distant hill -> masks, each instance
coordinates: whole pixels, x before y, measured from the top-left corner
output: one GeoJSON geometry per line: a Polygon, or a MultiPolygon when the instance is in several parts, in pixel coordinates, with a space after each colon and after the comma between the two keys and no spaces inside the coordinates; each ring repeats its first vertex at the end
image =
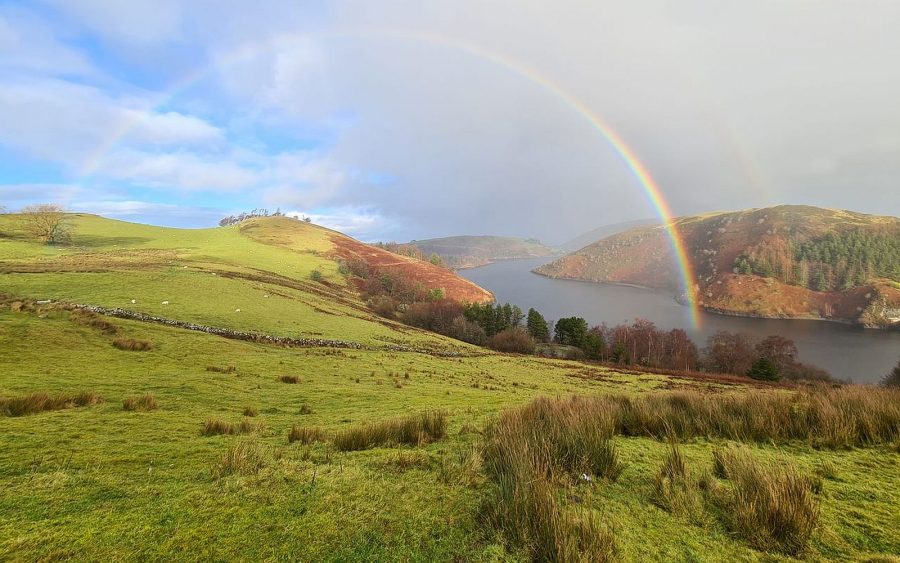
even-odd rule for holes
{"type": "MultiPolygon", "coordinates": [[[[900,326],[900,219],[806,206],[779,206],[768,208],[676,218],[673,222],[684,243],[693,266],[700,305],[710,311],[754,316],[796,318],[824,318],[852,322],[874,327],[900,326]]],[[[535,270],[539,274],[551,277],[600,282],[627,283],[676,291],[680,285],[669,239],[663,226],[638,227],[606,238],[535,270]]]]}
{"type": "Polygon", "coordinates": [[[446,265],[455,268],[463,268],[474,267],[487,264],[497,260],[531,258],[551,256],[557,253],[556,249],[543,245],[539,240],[494,236],[454,236],[450,237],[411,241],[410,244],[414,245],[426,255],[436,254],[441,257],[446,265]]]}
{"type": "Polygon", "coordinates": [[[560,249],[567,252],[572,252],[615,234],[637,227],[653,225],[659,224],[659,220],[655,218],[641,219],[602,226],[580,235],[560,245],[560,249]]]}

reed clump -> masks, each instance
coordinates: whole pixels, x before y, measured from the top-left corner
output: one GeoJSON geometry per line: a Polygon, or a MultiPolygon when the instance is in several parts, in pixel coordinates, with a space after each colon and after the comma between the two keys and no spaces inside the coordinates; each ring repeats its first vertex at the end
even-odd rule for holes
{"type": "Polygon", "coordinates": [[[302,426],[294,424],[291,428],[288,434],[288,442],[290,443],[299,442],[304,445],[308,445],[317,442],[324,442],[328,439],[327,434],[324,430],[318,427],[310,426],[302,426]]]}
{"type": "Polygon", "coordinates": [[[596,425],[579,425],[581,408],[592,412],[593,405],[576,400],[568,401],[539,399],[524,407],[503,412],[498,420],[488,428],[482,463],[490,486],[484,512],[487,522],[516,545],[525,549],[535,561],[608,561],[614,557],[616,549],[614,534],[598,521],[592,512],[575,509],[564,502],[556,492],[557,485],[581,473],[581,478],[591,475],[610,480],[617,478],[622,469],[610,439],[613,429],[612,421],[601,417],[596,425]]]}
{"type": "Polygon", "coordinates": [[[682,440],[697,437],[720,438],[728,440],[784,443],[793,440],[804,441],[816,447],[835,449],[893,443],[900,438],[900,390],[865,386],[851,385],[839,388],[817,387],[796,392],[776,391],[752,391],[714,396],[696,391],[667,392],[634,397],[617,396],[575,397],[568,399],[538,399],[528,408],[547,408],[536,406],[539,401],[550,401],[554,410],[570,413],[577,421],[577,425],[591,424],[605,430],[611,424],[615,434],[661,438],[670,435],[682,440]]]}
{"type": "Polygon", "coordinates": [[[150,411],[155,410],[159,407],[157,401],[154,395],[150,393],[148,393],[139,396],[127,397],[123,399],[123,410],[130,411],[150,411]]]}
{"type": "Polygon", "coordinates": [[[446,436],[448,417],[446,411],[438,410],[429,410],[418,414],[395,418],[354,426],[337,432],[332,439],[336,451],[354,451],[368,449],[374,447],[403,444],[416,446],[442,439],[446,436]]]}
{"type": "Polygon", "coordinates": [[[721,462],[731,486],[722,488],[721,493],[717,498],[726,524],[731,531],[758,549],[766,551],[775,551],[794,556],[801,555],[805,550],[819,519],[819,504],[815,495],[816,481],[808,476],[801,474],[794,466],[778,467],[757,461],[741,450],[734,449],[721,453],[721,462]]]}
{"type": "Polygon", "coordinates": [[[0,416],[16,417],[30,415],[48,411],[59,410],[76,407],[92,406],[103,402],[102,398],[95,392],[64,393],[52,394],[43,392],[35,392],[22,395],[9,397],[0,397],[0,416]]]}

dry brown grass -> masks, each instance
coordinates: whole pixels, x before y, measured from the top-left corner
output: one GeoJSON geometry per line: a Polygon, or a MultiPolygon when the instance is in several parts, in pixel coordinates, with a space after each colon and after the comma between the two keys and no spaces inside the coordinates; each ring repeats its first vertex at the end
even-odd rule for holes
{"type": "Polygon", "coordinates": [[[711,437],[735,440],[784,443],[793,440],[805,441],[814,446],[833,449],[891,443],[900,438],[900,390],[852,385],[838,388],[818,387],[796,392],[752,390],[734,394],[712,395],[696,391],[665,392],[634,397],[614,396],[553,400],[552,410],[571,413],[578,425],[591,425],[606,428],[612,424],[614,433],[631,436],[647,436],[661,438],[671,434],[679,439],[698,437],[711,437]]]}
{"type": "Polygon", "coordinates": [[[374,447],[401,444],[418,445],[442,439],[446,436],[447,420],[447,412],[438,410],[432,410],[413,415],[394,418],[367,424],[357,425],[337,432],[332,440],[337,451],[353,451],[362,450],[374,447]]]}
{"type": "Polygon", "coordinates": [[[130,351],[147,351],[153,348],[152,342],[141,340],[126,338],[117,338],[113,340],[112,345],[119,350],[130,351]]]}
{"type": "Polygon", "coordinates": [[[253,432],[263,432],[266,427],[264,423],[260,422],[254,422],[244,418],[240,423],[236,424],[220,419],[207,419],[203,424],[201,431],[202,436],[245,434],[253,432]]]}
{"type": "Polygon", "coordinates": [[[296,384],[301,381],[300,377],[295,375],[283,375],[278,379],[283,383],[292,384],[296,384]]]}
{"type": "Polygon", "coordinates": [[[105,334],[110,336],[118,334],[119,330],[118,326],[100,315],[91,311],[76,309],[69,313],[70,319],[74,323],[96,329],[105,334]]]}
{"type": "Polygon", "coordinates": [[[45,392],[37,392],[24,395],[0,398],[0,415],[14,417],[36,414],[42,412],[84,406],[92,406],[102,402],[102,398],[94,392],[82,392],[74,394],[58,394],[52,395],[45,392]]]}
{"type": "Polygon", "coordinates": [[[324,442],[328,439],[325,431],[318,427],[293,425],[288,434],[288,442],[290,443],[299,442],[304,445],[308,445],[315,442],[324,442]]]}
{"type": "Polygon", "coordinates": [[[236,367],[232,365],[222,367],[222,366],[210,365],[206,367],[206,372],[218,373],[222,373],[227,374],[236,372],[236,367]]]}
{"type": "Polygon", "coordinates": [[[123,399],[123,409],[127,411],[150,411],[158,409],[158,404],[153,394],[147,392],[145,395],[129,397],[123,399]]]}
{"type": "Polygon", "coordinates": [[[243,416],[248,417],[253,417],[257,416],[258,412],[256,408],[251,406],[248,406],[244,408],[243,412],[243,416]]]}

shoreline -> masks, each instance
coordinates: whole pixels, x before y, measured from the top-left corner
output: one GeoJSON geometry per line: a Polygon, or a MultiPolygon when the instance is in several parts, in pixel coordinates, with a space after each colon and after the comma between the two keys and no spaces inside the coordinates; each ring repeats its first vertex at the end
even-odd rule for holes
{"type": "MultiPolygon", "coordinates": [[[[882,327],[869,326],[854,320],[838,318],[827,318],[811,315],[786,316],[782,315],[768,315],[760,313],[751,313],[714,308],[700,305],[701,312],[716,315],[743,318],[750,318],[766,320],[799,320],[827,322],[857,327],[867,330],[892,332],[890,331],[900,331],[900,324],[896,323],[890,326],[882,327]]],[[[540,272],[535,268],[529,272],[549,279],[567,281],[572,281],[591,284],[629,287],[651,291],[659,293],[668,292],[662,288],[655,288],[632,283],[620,282],[595,281],[576,278],[551,276],[540,272]]],[[[683,301],[675,294],[672,299],[680,304],[684,305],[683,301]]]]}

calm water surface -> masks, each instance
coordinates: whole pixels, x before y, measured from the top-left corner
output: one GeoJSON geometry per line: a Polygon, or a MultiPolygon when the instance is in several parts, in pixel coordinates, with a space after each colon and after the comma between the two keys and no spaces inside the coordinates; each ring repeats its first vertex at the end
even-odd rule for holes
{"type": "Polygon", "coordinates": [[[649,319],[662,329],[685,328],[701,348],[708,336],[719,330],[747,333],[759,337],[776,334],[792,339],[798,346],[800,360],[825,368],[837,377],[863,383],[877,383],[896,363],[900,354],[900,333],[859,328],[854,326],[822,321],[742,318],[702,313],[700,329],[690,329],[687,307],[680,305],[667,293],[632,287],[553,279],[533,274],[530,270],[544,263],[545,259],[504,261],[459,272],[462,276],[493,292],[500,303],[508,302],[518,305],[525,311],[533,306],[549,320],[570,316],[584,316],[592,326],[599,323],[616,324],[639,318],[649,319]]]}

